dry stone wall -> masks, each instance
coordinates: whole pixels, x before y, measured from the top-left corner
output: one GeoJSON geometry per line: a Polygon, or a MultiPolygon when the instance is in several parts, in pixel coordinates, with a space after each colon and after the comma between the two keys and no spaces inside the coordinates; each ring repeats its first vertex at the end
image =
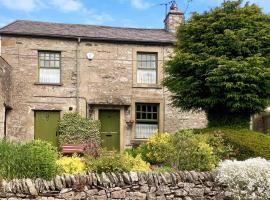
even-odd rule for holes
{"type": "Polygon", "coordinates": [[[71,175],[57,176],[53,181],[47,181],[39,179],[33,180],[28,179],[20,180],[15,180],[8,182],[4,181],[0,182],[0,199],[8,199],[12,200],[21,199],[46,199],[50,200],[59,199],[86,199],[95,200],[118,199],[140,200],[147,199],[152,200],[157,199],[161,200],[165,199],[188,200],[196,199],[197,200],[205,199],[214,200],[231,199],[231,194],[227,191],[225,186],[220,185],[215,182],[215,174],[211,172],[202,173],[192,172],[164,173],[139,173],[131,172],[122,174],[110,173],[104,173],[100,174],[90,173],[73,176],[71,175]]]}

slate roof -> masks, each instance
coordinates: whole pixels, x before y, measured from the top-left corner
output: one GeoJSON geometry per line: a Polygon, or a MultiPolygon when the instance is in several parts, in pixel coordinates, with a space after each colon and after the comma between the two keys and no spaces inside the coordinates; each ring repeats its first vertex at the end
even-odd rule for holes
{"type": "Polygon", "coordinates": [[[114,27],[104,26],[89,25],[71,24],[53,23],[32,21],[22,20],[18,20],[0,29],[0,35],[12,35],[35,36],[44,37],[67,38],[79,38],[89,40],[110,41],[127,42],[150,43],[156,43],[171,44],[175,42],[175,36],[164,29],[153,29],[131,28],[114,27]]]}

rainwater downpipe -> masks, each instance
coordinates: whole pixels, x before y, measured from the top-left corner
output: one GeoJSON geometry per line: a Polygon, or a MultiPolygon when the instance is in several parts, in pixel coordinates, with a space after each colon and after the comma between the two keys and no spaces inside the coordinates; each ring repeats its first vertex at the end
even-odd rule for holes
{"type": "Polygon", "coordinates": [[[76,77],[77,75],[76,80],[76,112],[79,113],[79,99],[80,101],[79,94],[79,87],[80,79],[79,64],[79,49],[81,41],[81,38],[79,37],[77,38],[76,53],[76,77]]]}
{"type": "Polygon", "coordinates": [[[5,108],[4,117],[4,139],[8,138],[7,137],[7,116],[8,114],[12,109],[13,108],[5,104],[7,103],[4,103],[4,104],[4,110],[5,108]]]}

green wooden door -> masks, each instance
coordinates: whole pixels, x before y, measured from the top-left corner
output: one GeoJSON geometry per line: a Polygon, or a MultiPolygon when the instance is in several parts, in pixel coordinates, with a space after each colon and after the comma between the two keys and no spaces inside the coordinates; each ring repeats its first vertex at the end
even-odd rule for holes
{"type": "Polygon", "coordinates": [[[120,150],[120,111],[114,110],[99,110],[99,119],[101,123],[101,130],[102,146],[108,150],[120,150]]]}
{"type": "Polygon", "coordinates": [[[52,145],[57,146],[57,133],[58,123],[60,119],[60,112],[58,111],[35,111],[35,134],[34,138],[37,139],[43,140],[51,143],[52,145]]]}

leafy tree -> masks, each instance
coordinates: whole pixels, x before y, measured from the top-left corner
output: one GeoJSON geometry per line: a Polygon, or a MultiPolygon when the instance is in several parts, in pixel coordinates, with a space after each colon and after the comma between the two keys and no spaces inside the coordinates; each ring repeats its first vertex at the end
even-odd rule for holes
{"type": "Polygon", "coordinates": [[[248,4],[241,6],[242,1],[229,1],[214,9],[202,14],[194,13],[188,21],[180,26],[177,33],[177,43],[174,56],[167,64],[166,71],[167,76],[164,81],[164,85],[172,92],[172,104],[185,110],[199,111],[202,110],[206,112],[210,126],[233,125],[247,125],[252,114],[260,112],[266,108],[270,94],[270,76],[268,68],[270,67],[270,16],[262,13],[261,9],[255,5],[248,4]]]}

